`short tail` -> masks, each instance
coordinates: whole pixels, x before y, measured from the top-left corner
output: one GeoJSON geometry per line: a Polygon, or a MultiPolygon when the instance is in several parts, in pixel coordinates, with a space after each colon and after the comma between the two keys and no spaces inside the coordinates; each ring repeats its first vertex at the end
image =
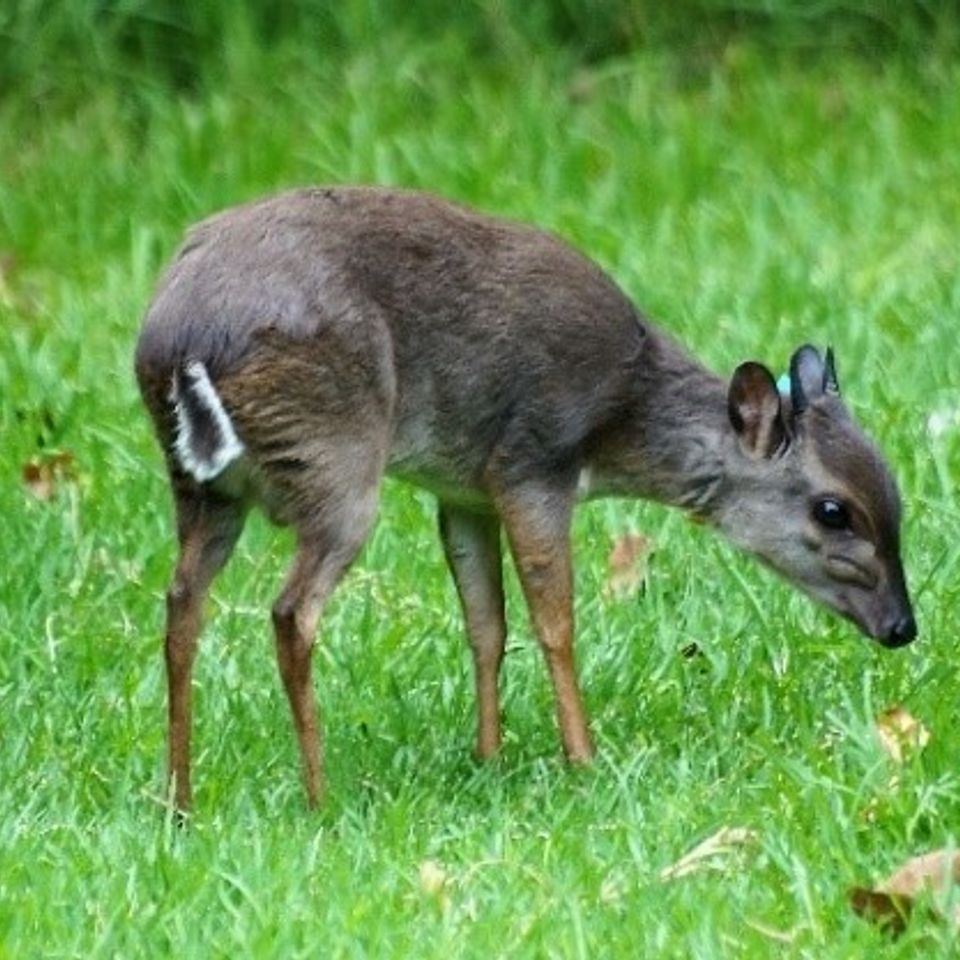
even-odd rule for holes
{"type": "Polygon", "coordinates": [[[215,478],[244,453],[244,445],[240,440],[203,363],[194,360],[182,364],[176,371],[170,397],[175,406],[176,428],[174,454],[181,467],[199,482],[205,482],[215,478]]]}

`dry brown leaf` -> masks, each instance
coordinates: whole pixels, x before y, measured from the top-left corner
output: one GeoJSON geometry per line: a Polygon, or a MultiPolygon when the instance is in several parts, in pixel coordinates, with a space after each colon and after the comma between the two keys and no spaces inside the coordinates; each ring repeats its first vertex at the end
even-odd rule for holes
{"type": "Polygon", "coordinates": [[[960,851],[955,850],[943,849],[912,858],[886,879],[878,888],[888,893],[915,896],[926,890],[938,893],[946,892],[954,885],[960,884],[960,851]]]}
{"type": "Polygon", "coordinates": [[[66,450],[53,454],[34,458],[22,467],[22,480],[28,491],[38,500],[47,501],[55,495],[61,483],[76,480],[74,455],[66,450]]]}
{"type": "Polygon", "coordinates": [[[912,909],[912,900],[905,901],[901,898],[880,891],[862,887],[855,887],[850,890],[849,897],[852,908],[858,915],[880,927],[894,936],[901,934],[905,929],[912,909]]]}
{"type": "Polygon", "coordinates": [[[713,835],[695,847],[673,864],[661,870],[659,876],[661,881],[673,880],[709,868],[717,868],[716,858],[728,856],[738,848],[756,840],[758,835],[751,829],[740,827],[723,827],[713,835]]]}
{"type": "Polygon", "coordinates": [[[929,730],[903,707],[898,705],[881,713],[877,720],[876,730],[883,748],[895,763],[901,764],[912,755],[923,750],[930,740],[929,730]]]}
{"type": "Polygon", "coordinates": [[[929,895],[934,916],[948,919],[960,929],[960,904],[954,904],[951,910],[946,904],[952,886],[960,885],[960,851],[943,849],[912,858],[874,888],[856,887],[850,891],[850,902],[855,912],[896,935],[903,932],[918,898],[929,895]]]}
{"type": "Polygon", "coordinates": [[[645,585],[649,570],[649,559],[656,547],[653,539],[638,533],[628,533],[619,537],[614,543],[608,557],[608,568],[607,593],[619,599],[623,599],[635,593],[645,585]]]}

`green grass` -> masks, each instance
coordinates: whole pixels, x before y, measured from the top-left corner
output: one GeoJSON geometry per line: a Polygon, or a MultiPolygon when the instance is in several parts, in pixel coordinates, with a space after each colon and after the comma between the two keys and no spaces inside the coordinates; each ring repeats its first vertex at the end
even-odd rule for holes
{"type": "Polygon", "coordinates": [[[722,50],[726,44],[744,36],[819,58],[844,50],[870,57],[890,55],[926,58],[960,51],[960,0],[730,0],[529,0],[473,0],[452,4],[442,0],[285,0],[281,4],[258,0],[82,0],[6,0],[0,11],[0,89],[46,95],[53,89],[68,90],[74,97],[122,75],[191,91],[255,65],[264,51],[281,49],[294,58],[340,60],[358,48],[379,49],[389,62],[394,44],[405,39],[462,43],[475,55],[496,60],[523,58],[535,49],[558,48],[580,61],[598,62],[639,49],[671,49],[693,59],[722,50]]]}
{"type": "Polygon", "coordinates": [[[0,255],[9,253],[0,287],[0,416],[4,569],[0,582],[0,957],[231,956],[829,957],[950,955],[956,944],[943,929],[922,921],[892,945],[848,910],[846,888],[881,877],[911,854],[960,840],[956,609],[960,562],[960,430],[931,436],[929,414],[959,409],[956,336],[960,296],[960,64],[830,59],[807,65],[739,43],[700,64],[653,51],[587,68],[544,52],[520,62],[464,61],[456,43],[406,42],[338,58],[228,53],[237,59],[229,80],[188,96],[141,77],[38,97],[8,95],[0,104],[0,255]],[[163,593],[173,558],[166,480],[131,374],[131,348],[156,275],[186,224],[220,207],[296,183],[362,181],[418,186],[555,229],[600,260],[633,296],[719,371],[754,356],[780,369],[799,342],[834,343],[845,396],[888,453],[905,493],[907,564],[923,636],[905,652],[883,652],[678,515],[647,505],[609,501],[581,508],[576,523],[580,671],[601,755],[591,771],[569,771],[560,759],[547,680],[513,579],[510,584],[511,645],[505,669],[506,747],[499,763],[479,768],[471,760],[473,685],[457,607],[435,535],[430,496],[389,483],[375,536],[329,608],[314,664],[326,726],[330,803],[319,816],[305,811],[291,725],[274,666],[267,611],[290,557],[290,539],[255,520],[215,590],[196,674],[195,813],[189,831],[176,830],[162,802],[166,702],[160,645],[163,593]],[[649,532],[658,542],[648,592],[625,602],[604,596],[605,560],[613,537],[630,528],[649,532]],[[662,884],[658,871],[725,824],[755,829],[759,842],[717,870],[662,884]],[[927,751],[895,771],[872,734],[876,714],[901,702],[933,732],[927,751]],[[47,502],[35,501],[21,483],[21,465],[51,449],[73,453],[76,477],[47,502]],[[419,878],[429,860],[448,878],[439,893],[419,878]],[[694,640],[704,655],[686,660],[678,651],[694,640]]]}

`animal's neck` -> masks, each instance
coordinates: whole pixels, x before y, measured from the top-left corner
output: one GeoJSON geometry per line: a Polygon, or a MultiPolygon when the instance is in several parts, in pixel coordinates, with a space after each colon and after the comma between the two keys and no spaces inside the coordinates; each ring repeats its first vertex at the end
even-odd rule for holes
{"type": "Polygon", "coordinates": [[[637,495],[689,510],[705,519],[712,519],[718,510],[723,494],[731,432],[727,410],[727,383],[709,371],[665,337],[655,336],[639,363],[632,412],[605,440],[592,462],[591,494],[637,495]]]}

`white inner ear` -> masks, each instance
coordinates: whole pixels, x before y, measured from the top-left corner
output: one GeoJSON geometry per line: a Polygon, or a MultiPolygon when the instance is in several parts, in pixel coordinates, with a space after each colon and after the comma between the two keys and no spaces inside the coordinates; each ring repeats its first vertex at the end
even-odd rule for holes
{"type": "Polygon", "coordinates": [[[782,398],[777,394],[768,394],[759,405],[741,406],[739,412],[744,424],[744,428],[739,437],[741,446],[746,455],[754,459],[771,459],[781,454],[785,449],[787,442],[786,430],[782,420],[782,398]],[[782,433],[780,440],[774,445],[775,432],[779,429],[782,433]]]}

